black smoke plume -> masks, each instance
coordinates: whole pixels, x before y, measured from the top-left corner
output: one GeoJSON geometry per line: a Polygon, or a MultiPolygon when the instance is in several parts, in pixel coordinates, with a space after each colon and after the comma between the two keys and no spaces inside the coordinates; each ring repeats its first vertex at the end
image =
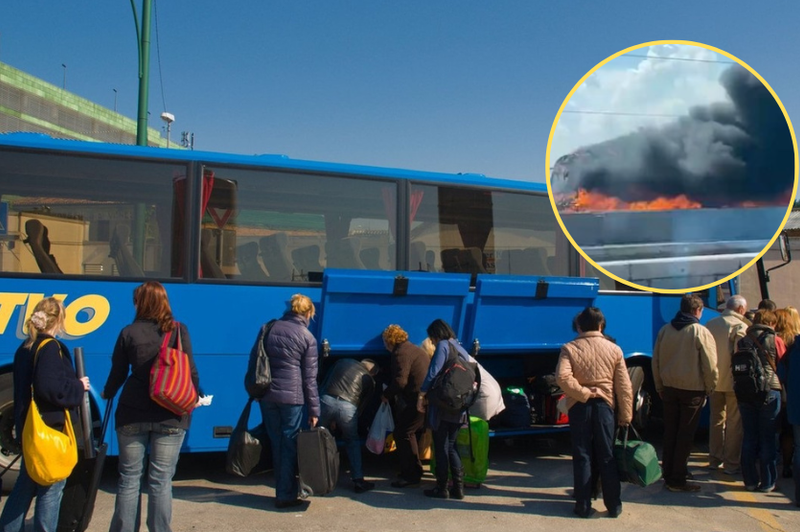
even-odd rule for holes
{"type": "Polygon", "coordinates": [[[766,87],[741,65],[734,65],[721,73],[720,82],[730,97],[731,103],[717,103],[692,108],[688,115],[662,127],[648,128],[584,148],[561,158],[556,164],[551,183],[556,193],[574,193],[580,188],[619,198],[625,201],[650,201],[661,196],[675,196],[683,194],[706,207],[732,206],[748,201],[770,203],[787,201],[793,184],[794,157],[790,131],[781,109],[766,87]]]}

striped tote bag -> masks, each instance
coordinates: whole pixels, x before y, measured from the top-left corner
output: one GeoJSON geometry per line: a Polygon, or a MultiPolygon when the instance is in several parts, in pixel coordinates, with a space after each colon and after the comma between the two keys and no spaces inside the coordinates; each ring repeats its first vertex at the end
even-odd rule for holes
{"type": "Polygon", "coordinates": [[[161,347],[150,372],[150,396],[152,400],[164,408],[177,415],[189,414],[194,408],[198,399],[198,394],[192,381],[191,369],[188,356],[182,349],[179,323],[175,321],[175,329],[177,333],[176,347],[169,347],[172,332],[165,334],[161,347]]]}

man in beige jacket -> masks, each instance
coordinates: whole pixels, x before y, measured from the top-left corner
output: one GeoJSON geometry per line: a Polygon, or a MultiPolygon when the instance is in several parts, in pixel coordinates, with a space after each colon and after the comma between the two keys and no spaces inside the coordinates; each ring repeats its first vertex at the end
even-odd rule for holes
{"type": "Polygon", "coordinates": [[[709,321],[706,326],[715,339],[717,354],[718,381],[715,389],[710,398],[709,469],[723,468],[724,472],[731,475],[737,474],[740,470],[740,460],[743,433],[742,422],[736,397],[733,390],[733,381],[731,367],[731,357],[739,340],[745,336],[747,328],[752,324],[743,316],[747,309],[747,302],[743,296],[735,295],[728,299],[725,310],[722,315],[709,321]]]}
{"type": "Polygon", "coordinates": [[[613,451],[615,425],[628,425],[632,418],[632,388],[622,351],[618,346],[604,337],[605,320],[601,310],[589,306],[576,317],[576,326],[579,337],[562,347],[556,371],[557,382],[567,397],[572,444],[575,504],[574,513],[582,518],[590,517],[594,512],[591,506],[592,462],[599,473],[602,486],[603,498],[609,517],[616,517],[622,512],[620,482],[613,451]],[[617,409],[617,418],[615,423],[615,405],[617,409]]]}
{"type": "Polygon", "coordinates": [[[697,295],[687,294],[681,299],[680,310],[672,321],[659,331],[653,351],[652,370],[655,387],[663,402],[664,434],[662,465],[666,487],[671,491],[695,492],[700,490],[700,484],[687,482],[687,463],[700,417],[700,413],[706,398],[715,388],[718,380],[716,346],[713,336],[699,321],[703,310],[703,302],[697,295]]]}

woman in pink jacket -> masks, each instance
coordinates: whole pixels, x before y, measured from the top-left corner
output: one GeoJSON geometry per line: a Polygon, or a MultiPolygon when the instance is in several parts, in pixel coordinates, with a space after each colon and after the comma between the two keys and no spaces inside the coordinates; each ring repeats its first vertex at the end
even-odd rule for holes
{"type": "Polygon", "coordinates": [[[599,471],[602,486],[603,498],[609,517],[616,517],[621,513],[620,484],[616,463],[613,456],[615,425],[627,426],[632,420],[632,388],[621,348],[604,336],[605,320],[601,311],[594,307],[588,307],[577,316],[575,323],[579,336],[562,347],[556,371],[557,382],[566,394],[572,443],[575,506],[574,513],[584,519],[595,513],[591,506],[592,469],[599,471]],[[615,397],[617,402],[617,419],[615,424],[615,397]]]}

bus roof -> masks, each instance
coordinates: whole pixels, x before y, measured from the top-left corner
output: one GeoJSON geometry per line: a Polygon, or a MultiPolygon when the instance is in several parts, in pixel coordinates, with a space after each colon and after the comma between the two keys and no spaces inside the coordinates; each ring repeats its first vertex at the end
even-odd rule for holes
{"type": "Polygon", "coordinates": [[[465,173],[454,174],[348,164],[300,160],[273,154],[249,155],[132,145],[65,139],[55,139],[44,133],[0,133],[0,147],[16,147],[69,152],[76,152],[139,158],[149,158],[182,162],[197,161],[218,164],[228,164],[269,169],[277,169],[333,173],[343,175],[360,175],[417,181],[436,181],[471,186],[484,186],[512,190],[523,190],[546,193],[547,189],[544,183],[487,177],[481,174],[465,173]]]}

